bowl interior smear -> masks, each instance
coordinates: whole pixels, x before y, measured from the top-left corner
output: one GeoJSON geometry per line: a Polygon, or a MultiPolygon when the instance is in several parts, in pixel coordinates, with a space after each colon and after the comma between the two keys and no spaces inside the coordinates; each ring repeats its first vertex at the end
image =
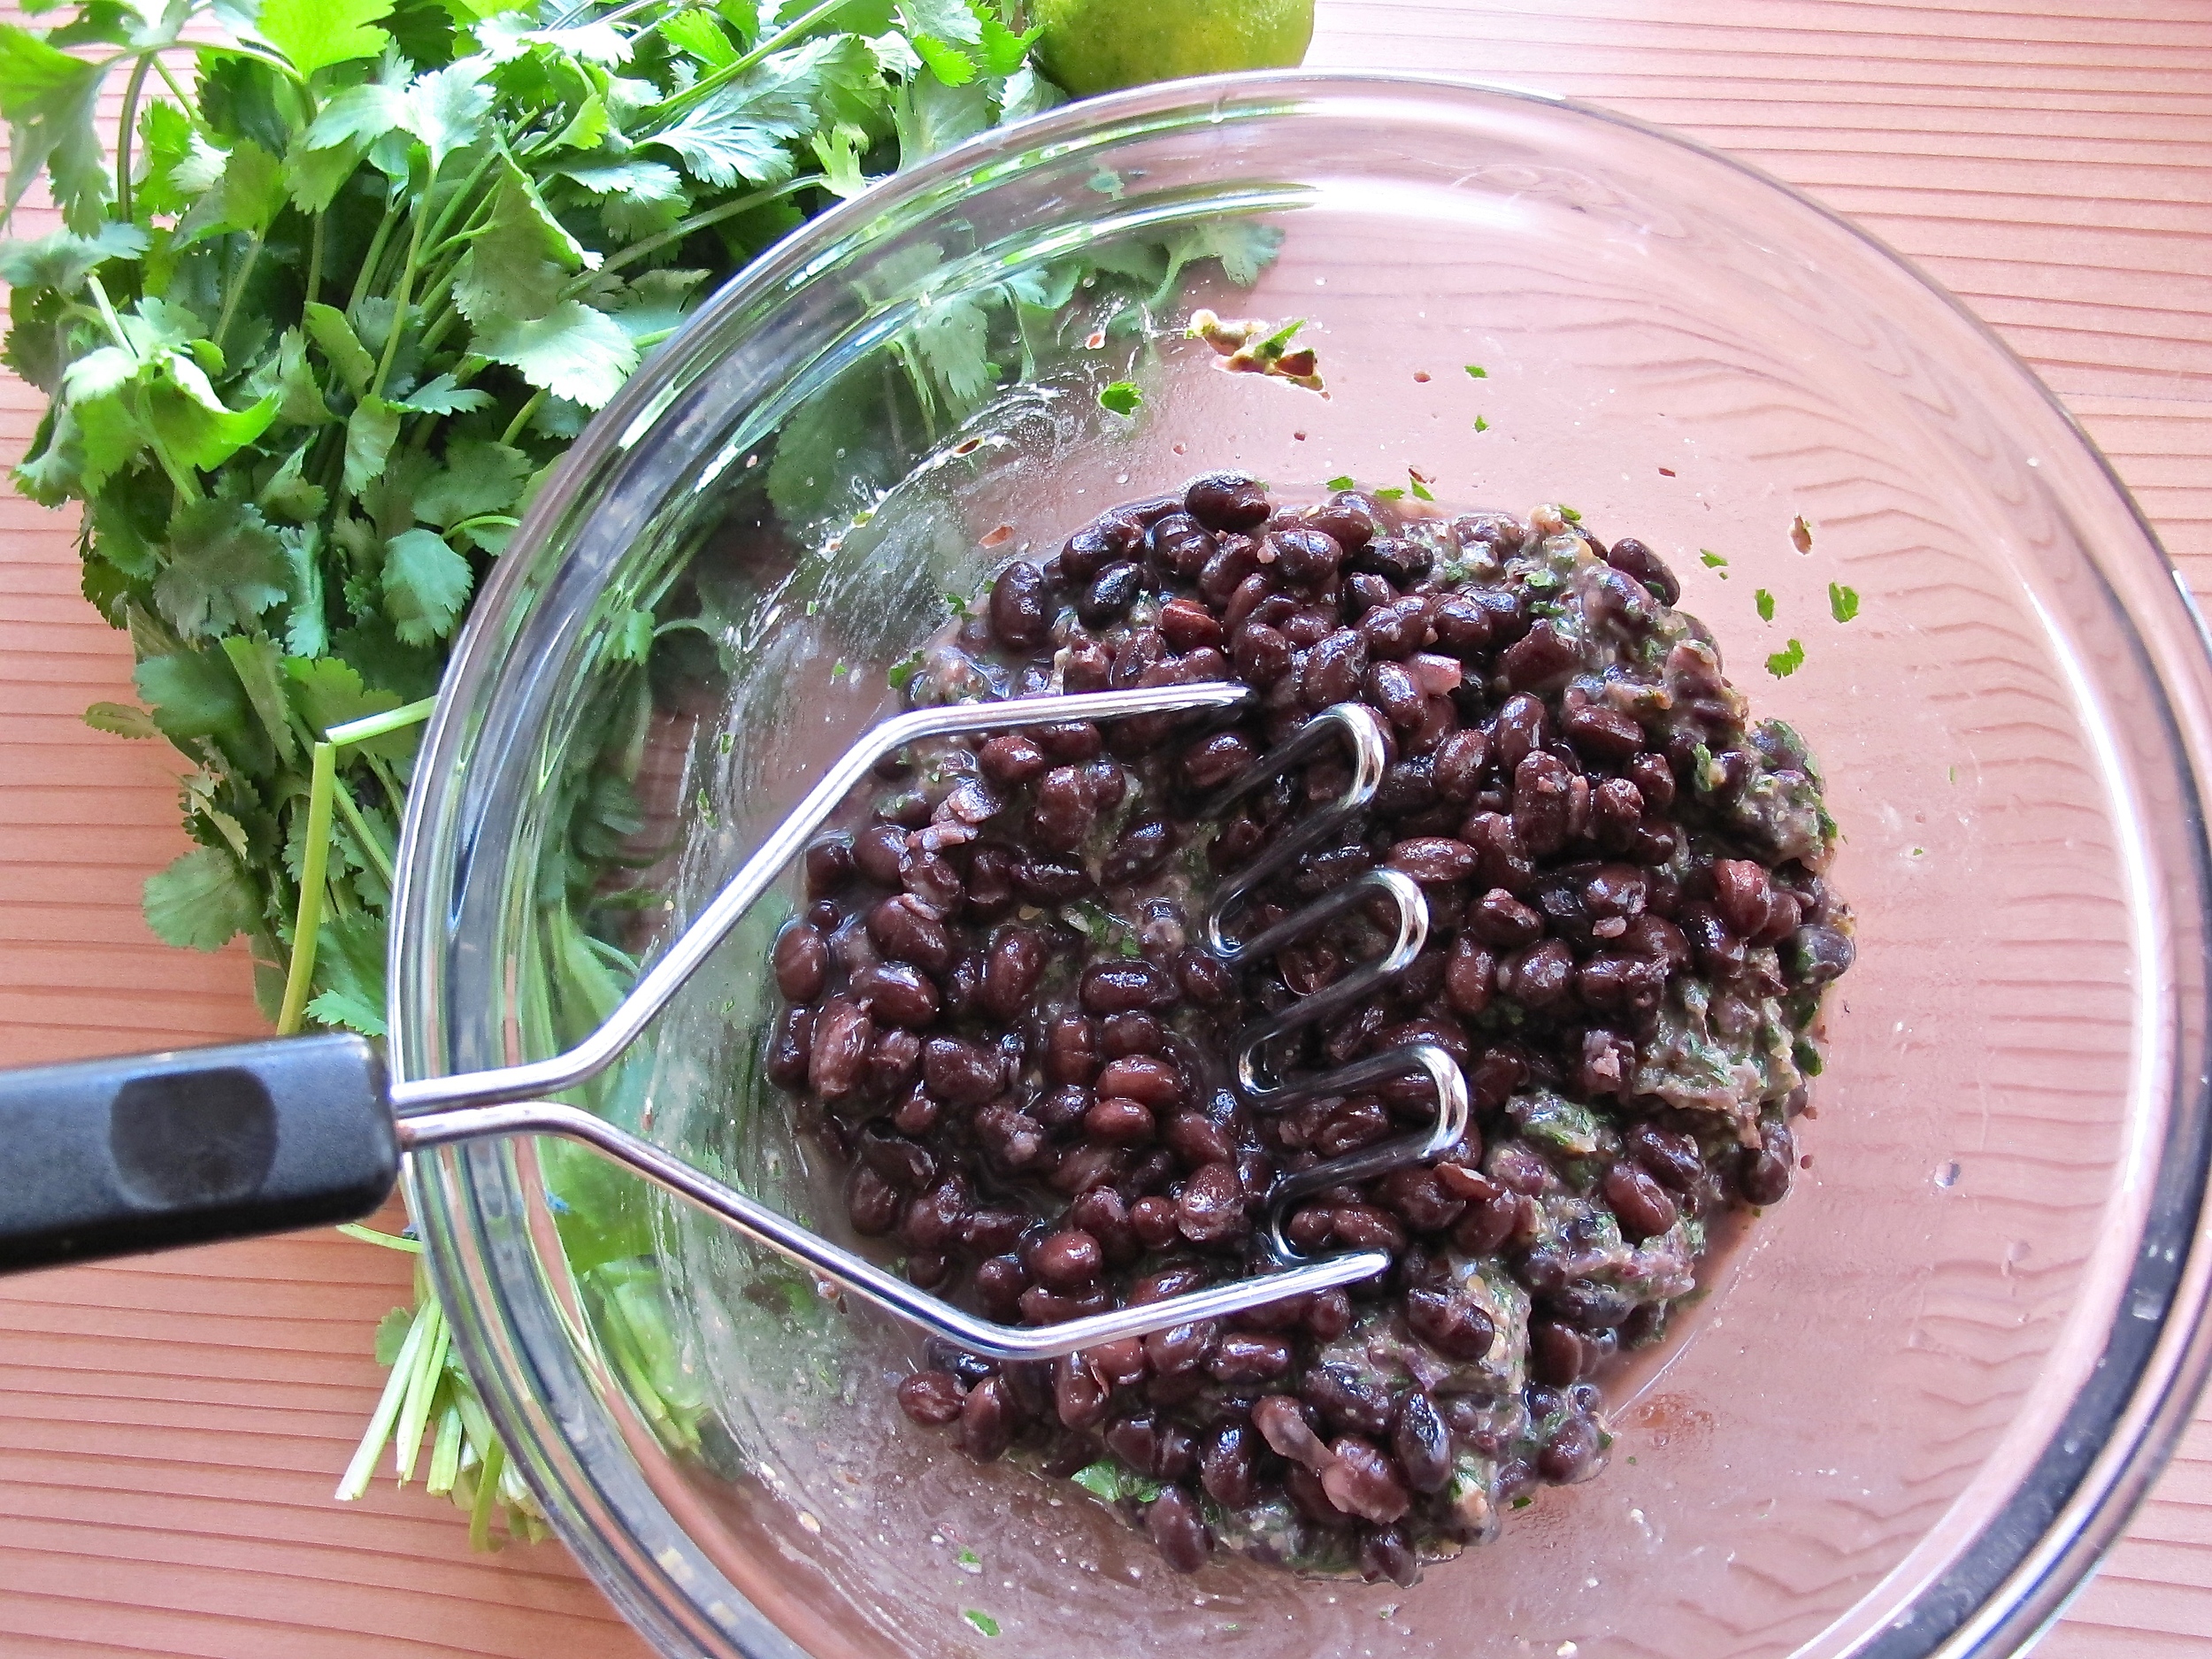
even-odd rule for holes
{"type": "MultiPolygon", "coordinates": [[[[1916,344],[1913,328],[1964,326],[1832,228],[1826,270],[1767,242],[1768,186],[1714,166],[1682,192],[1605,156],[1518,143],[1508,123],[1453,170],[1394,161],[1385,135],[1350,126],[1283,191],[1225,215],[1217,194],[1149,206],[1150,222],[1000,261],[853,335],[787,394],[780,434],[723,456],[656,584],[654,756],[639,787],[676,848],[637,880],[687,916],[861,728],[900,704],[899,673],[1017,553],[1043,558],[1101,509],[1233,467],[1292,501],[1323,499],[1333,479],[1513,513],[1567,503],[1605,540],[1632,534],[1668,562],[1756,715],[1786,718],[1818,756],[1842,840],[1833,878],[1857,915],[1858,964],[1827,1008],[1827,1056],[1793,1190],[1709,1276],[1686,1333],[1609,1389],[1609,1467],[1589,1485],[1539,1490],[1491,1541],[1405,1587],[1293,1577],[1224,1556],[1187,1578],[1081,1490],[1009,1463],[978,1467],[901,1417],[892,1389],[919,1347],[895,1321],[826,1302],[805,1276],[679,1207],[656,1212],[659,1264],[631,1293],[660,1300],[694,1402],[673,1476],[724,1534],[716,1561],[809,1652],[1169,1653],[1196,1639],[1256,1652],[1524,1653],[1824,1651],[1850,1639],[1853,1605],[1886,1578],[1940,1564],[1939,1530],[1970,1527],[2005,1494],[2096,1356],[2109,1290],[2135,1231],[2146,979],[2160,979],[2138,921],[2144,757],[2078,667],[2125,654],[2061,498],[1984,400],[1997,396],[1916,344]],[[1188,325],[1199,310],[1299,327],[1325,395],[1280,373],[1240,373],[1188,325]],[[947,392],[988,358],[987,391],[947,392]]],[[[641,1118],[663,1142],[848,1243],[841,1181],[759,1068],[777,995],[766,962],[794,895],[762,906],[667,1016],[634,1079],[641,1118]]]]}

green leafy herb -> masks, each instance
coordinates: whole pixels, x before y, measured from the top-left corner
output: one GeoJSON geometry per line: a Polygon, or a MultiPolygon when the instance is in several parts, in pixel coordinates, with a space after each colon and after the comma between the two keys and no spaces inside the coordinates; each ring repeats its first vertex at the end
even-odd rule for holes
{"type": "Polygon", "coordinates": [[[1763,588],[1755,590],[1755,606],[1761,618],[1765,621],[1771,621],[1775,614],[1775,599],[1769,590],[1763,588]]]}
{"type": "Polygon", "coordinates": [[[992,1616],[977,1609],[963,1609],[961,1617],[978,1632],[987,1637],[998,1637],[1001,1633],[1001,1625],[992,1616]]]}
{"type": "Polygon", "coordinates": [[[1770,655],[1766,658],[1765,665],[1769,672],[1778,678],[1786,678],[1793,673],[1802,664],[1805,658],[1804,648],[1796,638],[1788,640],[1786,649],[1770,655]]]}
{"type": "Polygon", "coordinates": [[[1474,420],[1474,430],[1479,433],[1486,431],[1491,427],[1486,418],[1479,414],[1474,420]]]}
{"type": "Polygon", "coordinates": [[[1436,499],[1417,473],[1409,473],[1409,488],[1416,498],[1424,502],[1432,502],[1436,499]]]}
{"type": "Polygon", "coordinates": [[[1583,517],[1577,509],[1562,503],[1558,510],[1563,519],[1571,524],[1580,524],[1583,517]]]}
{"type": "Polygon", "coordinates": [[[1110,383],[1100,393],[1098,400],[1102,407],[1115,414],[1130,418],[1143,401],[1141,390],[1134,384],[1125,380],[1110,383]]]}
{"type": "Polygon", "coordinates": [[[1353,489],[1356,487],[1356,480],[1349,475],[1340,475],[1326,481],[1325,488],[1332,491],[1346,491],[1353,489]]]}
{"type": "Polygon", "coordinates": [[[1859,614],[1860,598],[1855,590],[1850,587],[1831,581],[1828,589],[1832,614],[1838,624],[1847,623],[1859,614]]]}
{"type": "Polygon", "coordinates": [[[1464,365],[1466,373],[1472,378],[1479,380],[1487,378],[1487,369],[1476,364],[1464,365]]]}
{"type": "Polygon", "coordinates": [[[1701,562],[1708,568],[1719,568],[1726,566],[1729,563],[1727,558],[1710,549],[1700,549],[1701,562]]]}
{"type": "Polygon", "coordinates": [[[1407,493],[1404,489],[1396,488],[1377,489],[1373,493],[1378,499],[1393,502],[1402,499],[1407,493]]]}

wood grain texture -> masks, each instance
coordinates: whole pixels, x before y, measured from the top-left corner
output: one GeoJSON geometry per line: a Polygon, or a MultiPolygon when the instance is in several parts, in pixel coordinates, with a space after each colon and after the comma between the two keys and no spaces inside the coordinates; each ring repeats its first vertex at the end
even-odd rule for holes
{"type": "MultiPolygon", "coordinates": [[[[1322,0],[1314,64],[1448,69],[1563,92],[1677,127],[1761,165],[1866,225],[1951,288],[2039,371],[2128,481],[2199,595],[2212,595],[2212,14],[2200,0],[1924,0],[1891,4],[1865,0],[1322,0]]],[[[374,1319],[407,1295],[404,1262],[323,1232],[0,1285],[0,1654],[33,1659],[184,1654],[227,1659],[643,1652],[557,1546],[470,1556],[458,1512],[386,1486],[352,1508],[328,1499],[381,1381],[366,1352],[374,1319]]],[[[79,598],[70,521],[0,498],[0,1062],[18,1064],[240,1035],[258,1030],[242,956],[193,956],[158,947],[138,916],[139,884],[180,849],[170,757],[81,725],[87,703],[130,697],[128,648],[79,598]]],[[[2070,1659],[2199,1652],[2212,1626],[2212,1413],[2203,1413],[2127,1536],[2042,1651],[2070,1659]]],[[[0,382],[0,457],[19,455],[37,414],[35,393],[0,382]]]]}

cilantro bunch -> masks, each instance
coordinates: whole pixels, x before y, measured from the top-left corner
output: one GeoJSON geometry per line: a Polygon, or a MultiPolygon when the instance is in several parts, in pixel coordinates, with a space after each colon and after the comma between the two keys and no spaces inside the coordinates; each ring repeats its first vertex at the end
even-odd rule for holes
{"type": "MultiPolygon", "coordinates": [[[[280,1031],[313,1022],[382,1034],[384,941],[396,840],[416,741],[457,626],[540,480],[647,352],[722,281],[805,218],[952,142],[1060,101],[1032,67],[1018,16],[985,0],[636,0],[604,6],[457,0],[87,0],[46,32],[0,26],[0,111],[11,126],[7,212],[43,177],[65,228],[0,246],[12,314],[4,361],[51,400],[15,481],[42,504],[81,503],[85,595],[134,641],[140,706],[96,704],[96,727],[173,743],[188,760],[180,805],[195,848],[146,883],[148,920],[171,943],[211,950],[243,933],[280,1031]],[[119,78],[121,121],[104,142],[101,96],[119,78]]],[[[357,1495],[388,1442],[404,1480],[427,1445],[427,1486],[468,1506],[480,1544],[495,1511],[528,1536],[541,1529],[450,1348],[437,1302],[422,1288],[378,1335],[392,1379],[340,1494],[357,1495]]],[[[604,1168],[576,1171],[566,1241],[609,1359],[672,1444],[687,1443],[703,1406],[674,1355],[641,1216],[604,1168]]],[[[632,793],[652,618],[641,615],[637,697],[611,707],[595,749],[575,757],[568,860],[580,894],[640,822],[632,793]]],[[[556,897],[543,983],[531,989],[532,1040],[557,1047],[617,998],[634,966],[556,897]]]]}

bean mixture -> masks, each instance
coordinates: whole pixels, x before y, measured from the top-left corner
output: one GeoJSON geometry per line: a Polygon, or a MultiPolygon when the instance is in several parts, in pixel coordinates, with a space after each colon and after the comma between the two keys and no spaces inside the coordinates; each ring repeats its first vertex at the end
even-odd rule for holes
{"type": "Polygon", "coordinates": [[[1379,864],[1421,883],[1432,918],[1428,946],[1394,983],[1275,1056],[1281,1076],[1310,1075],[1407,1043],[1437,1044],[1463,1068],[1475,1112],[1465,1139],[1440,1160],[1314,1194],[1285,1223],[1299,1250],[1383,1249],[1394,1266],[1376,1279],[1035,1364],[935,1351],[898,1386],[902,1408],[981,1463],[1014,1455],[1119,1507],[1180,1572],[1225,1549],[1297,1569],[1398,1581],[1488,1536],[1540,1486],[1588,1479],[1606,1456],[1601,1382],[1626,1352],[1661,1342],[1719,1222],[1782,1200],[1791,1185],[1822,989],[1853,961],[1850,916],[1823,878],[1835,841],[1813,760],[1788,726],[1753,719],[1663,561],[1631,537],[1607,545],[1560,508],[1442,518],[1345,491],[1319,504],[1277,506],[1255,480],[1222,472],[1099,516],[1045,561],[1006,564],[975,611],[904,669],[908,705],[1207,680],[1241,680],[1259,695],[1236,713],[1061,724],[919,746],[886,763],[862,827],[822,837],[804,856],[805,907],[773,947],[783,1009],[769,1038],[768,1074],[796,1096],[802,1127],[844,1163],[854,1231],[893,1242],[910,1280],[1002,1321],[1044,1325],[1259,1271],[1269,1189],[1281,1176],[1434,1121],[1425,1077],[1263,1114],[1228,1088],[1233,1033],[1380,954],[1377,918],[1356,912],[1239,974],[1199,949],[1197,921],[1214,884],[1346,787],[1348,759],[1329,748],[1208,825],[1201,804],[1323,708],[1356,700],[1384,717],[1394,753],[1372,811],[1256,893],[1236,924],[1248,935],[1379,864]]]}

